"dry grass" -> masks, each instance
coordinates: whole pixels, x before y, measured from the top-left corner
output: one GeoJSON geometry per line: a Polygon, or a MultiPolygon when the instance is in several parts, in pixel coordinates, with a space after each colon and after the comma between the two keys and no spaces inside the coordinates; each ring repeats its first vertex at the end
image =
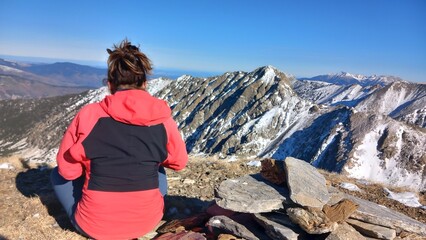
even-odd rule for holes
{"type": "Polygon", "coordinates": [[[0,188],[0,239],[32,239],[36,240],[40,239],[54,239],[79,240],[84,239],[77,234],[67,229],[71,229],[70,223],[68,222],[65,214],[62,210],[51,189],[47,177],[49,170],[42,171],[38,169],[24,169],[15,167],[15,169],[9,170],[0,169],[0,188]],[[34,177],[32,180],[27,177],[34,177]]]}

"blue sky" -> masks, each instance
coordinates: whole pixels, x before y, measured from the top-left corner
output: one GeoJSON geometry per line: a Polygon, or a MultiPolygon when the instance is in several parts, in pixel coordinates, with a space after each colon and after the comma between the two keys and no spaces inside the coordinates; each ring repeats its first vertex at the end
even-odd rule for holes
{"type": "Polygon", "coordinates": [[[141,48],[152,60],[156,69],[163,68],[205,72],[251,71],[260,66],[272,65],[285,72],[300,77],[310,77],[316,75],[344,71],[360,74],[395,75],[411,81],[426,82],[426,0],[404,0],[310,1],[217,0],[213,1],[141,1],[48,1],[0,0],[0,55],[26,56],[65,59],[76,62],[80,61],[105,62],[107,58],[106,49],[126,37],[134,43],[140,44],[141,48]]]}

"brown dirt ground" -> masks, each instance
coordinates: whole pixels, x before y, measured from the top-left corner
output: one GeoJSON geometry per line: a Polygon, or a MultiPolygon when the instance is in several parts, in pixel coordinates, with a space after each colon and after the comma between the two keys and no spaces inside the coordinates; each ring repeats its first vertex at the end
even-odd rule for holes
{"type": "MultiPolygon", "coordinates": [[[[0,159],[0,163],[5,162],[13,163],[15,169],[0,169],[0,239],[73,239],[80,240],[84,238],[75,233],[59,203],[55,197],[49,182],[50,168],[29,166],[21,163],[18,158],[0,159]]],[[[260,172],[260,168],[247,166],[244,161],[227,162],[223,160],[217,160],[209,158],[192,157],[187,167],[179,172],[167,171],[168,176],[169,190],[165,200],[167,209],[164,218],[165,222],[189,216],[203,211],[213,202],[214,194],[214,188],[224,180],[248,174],[260,172]]],[[[322,172],[332,186],[339,187],[340,182],[353,182],[364,191],[363,193],[349,192],[352,194],[388,207],[405,214],[426,224],[426,210],[408,207],[386,197],[381,185],[376,184],[364,185],[340,175],[322,172]]],[[[344,188],[340,190],[348,192],[344,188]]]]}

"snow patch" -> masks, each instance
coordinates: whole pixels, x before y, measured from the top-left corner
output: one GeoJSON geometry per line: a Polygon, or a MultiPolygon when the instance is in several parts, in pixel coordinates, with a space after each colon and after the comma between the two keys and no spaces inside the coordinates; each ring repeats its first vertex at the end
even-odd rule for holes
{"type": "Polygon", "coordinates": [[[422,206],[419,201],[419,199],[416,193],[412,192],[405,192],[397,193],[393,192],[386,188],[384,188],[385,192],[387,193],[387,197],[391,199],[395,200],[407,206],[412,207],[422,207],[422,206]]]}
{"type": "Polygon", "coordinates": [[[274,80],[276,76],[274,69],[270,66],[268,66],[265,70],[265,72],[262,78],[260,79],[262,79],[264,83],[268,84],[273,83],[274,80]]]}
{"type": "Polygon", "coordinates": [[[168,79],[166,79],[161,77],[159,78],[153,79],[148,81],[147,84],[147,90],[151,95],[155,95],[156,93],[160,91],[172,82],[172,80],[168,79]]]}
{"type": "Polygon", "coordinates": [[[261,161],[255,160],[251,161],[250,161],[246,164],[249,166],[256,167],[260,167],[261,165],[261,161]]]}
{"type": "Polygon", "coordinates": [[[4,163],[0,164],[0,169],[14,169],[14,166],[13,168],[12,164],[5,162],[7,163],[4,163]]]}
{"type": "Polygon", "coordinates": [[[355,191],[362,192],[362,190],[356,185],[352,183],[348,183],[344,182],[345,183],[341,183],[339,186],[343,188],[351,191],[355,191]]]}
{"type": "Polygon", "coordinates": [[[422,185],[422,176],[418,173],[411,173],[406,169],[399,167],[397,159],[393,158],[383,160],[379,158],[379,153],[377,149],[377,143],[380,137],[387,126],[384,124],[379,126],[373,131],[366,134],[364,138],[355,150],[353,157],[351,160],[353,164],[347,165],[344,168],[349,177],[360,179],[367,179],[371,181],[401,187],[408,187],[414,189],[419,189],[422,185]]]}

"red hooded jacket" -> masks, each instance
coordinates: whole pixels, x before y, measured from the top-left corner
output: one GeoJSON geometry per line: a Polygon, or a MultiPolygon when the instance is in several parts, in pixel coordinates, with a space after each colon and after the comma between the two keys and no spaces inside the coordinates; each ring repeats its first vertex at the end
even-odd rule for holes
{"type": "Polygon", "coordinates": [[[90,104],[82,108],[70,125],[64,135],[57,157],[58,168],[59,172],[65,179],[74,180],[84,174],[85,178],[82,198],[78,204],[75,214],[75,218],[79,226],[92,237],[98,239],[124,239],[141,237],[155,227],[163,216],[164,201],[158,187],[158,169],[159,165],[176,170],[184,168],[188,159],[185,144],[171,115],[171,111],[166,102],[153,97],[145,91],[139,90],[124,90],[108,96],[99,103],[90,104]]]}

